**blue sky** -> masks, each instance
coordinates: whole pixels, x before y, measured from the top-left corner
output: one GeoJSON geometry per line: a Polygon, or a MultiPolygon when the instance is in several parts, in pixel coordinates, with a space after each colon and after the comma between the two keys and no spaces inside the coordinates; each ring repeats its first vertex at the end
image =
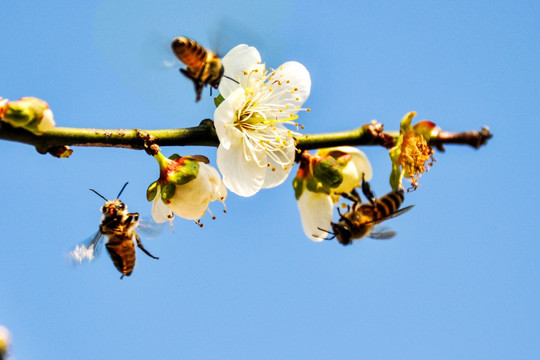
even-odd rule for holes
{"type": "MultiPolygon", "coordinates": [[[[187,35],[224,53],[242,41],[258,47],[267,65],[275,67],[288,60],[301,61],[312,76],[311,113],[299,117],[307,133],[349,130],[375,119],[396,130],[403,115],[412,110],[449,131],[476,130],[487,124],[495,135],[487,146],[477,151],[467,147],[448,146],[446,154],[436,153],[437,164],[421,180],[419,190],[407,196],[405,205],[416,204],[413,210],[387,224],[399,233],[392,241],[363,240],[345,248],[335,242],[313,243],[304,236],[290,181],[246,199],[230,194],[225,215],[219,205],[211,207],[218,216],[215,222],[205,217],[203,230],[190,221],[176,220],[174,234],[167,232],[156,239],[142,238],[147,250],[160,257],[158,262],[139,253],[134,274],[121,281],[106,253],[92,263],[73,269],[63,255],[98,229],[102,200],[87,189],[92,187],[107,197],[114,197],[125,182],[130,182],[122,197],[131,210],[150,216],[150,205],[145,198],[146,187],[159,176],[155,161],[141,152],[121,149],[77,148],[69,160],[39,155],[32,147],[0,140],[1,166],[0,253],[0,322],[13,332],[13,356],[17,359],[302,359],[306,358],[427,359],[532,359],[540,357],[540,277],[537,180],[540,172],[534,137],[540,130],[538,123],[540,5],[535,1],[446,2],[413,1],[345,2],[276,1],[268,2],[156,1],[101,1],[78,3],[67,1],[13,1],[2,5],[0,73],[0,97],[37,96],[49,102],[59,126],[106,128],[169,128],[193,126],[213,115],[213,104],[207,90],[195,105],[192,84],[162,62],[175,61],[167,47],[174,36],[187,35]]],[[[364,148],[374,167],[373,189],[379,196],[387,192],[390,167],[387,152],[381,148],[364,148]]],[[[163,153],[204,154],[215,164],[215,148],[165,148],[163,153]]]]}

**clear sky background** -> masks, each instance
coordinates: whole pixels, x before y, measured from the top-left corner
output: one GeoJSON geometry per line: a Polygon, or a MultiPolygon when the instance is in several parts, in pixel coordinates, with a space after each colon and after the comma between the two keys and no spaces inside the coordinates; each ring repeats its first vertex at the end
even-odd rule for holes
{"type": "MultiPolygon", "coordinates": [[[[304,237],[290,179],[281,186],[246,199],[230,194],[225,215],[218,203],[210,207],[218,217],[214,222],[206,216],[203,230],[190,221],[176,219],[174,234],[167,231],[156,239],[142,238],[147,250],[161,258],[156,261],[139,252],[133,276],[121,280],[106,252],[94,262],[73,269],[63,255],[98,229],[102,200],[87,189],[92,187],[111,199],[129,181],[122,198],[132,210],[149,217],[151,208],[145,197],[146,187],[158,177],[157,163],[143,152],[121,149],[77,148],[69,160],[40,155],[30,146],[0,140],[1,207],[0,212],[0,322],[13,333],[12,355],[17,359],[468,359],[536,359],[540,357],[540,246],[538,206],[539,62],[540,4],[536,1],[275,1],[271,2],[185,1],[15,1],[2,4],[0,67],[0,96],[15,100],[22,96],[37,96],[49,102],[59,126],[106,128],[185,128],[213,116],[214,106],[207,89],[200,103],[194,103],[193,85],[180,75],[168,43],[181,34],[224,52],[243,41],[258,47],[266,64],[274,68],[291,59],[304,63],[312,77],[312,93],[306,104],[313,112],[300,114],[307,133],[349,130],[375,119],[396,130],[403,115],[412,110],[449,131],[476,130],[488,124],[495,137],[481,150],[449,145],[446,153],[436,153],[437,164],[421,180],[420,190],[406,196],[406,205],[415,204],[413,211],[386,223],[399,233],[392,241],[363,240],[345,248],[334,241],[314,243],[304,237]]],[[[374,166],[373,190],[380,196],[389,191],[390,161],[384,148],[363,148],[374,166]]],[[[215,164],[215,148],[163,148],[164,154],[205,154],[215,164]]]]}

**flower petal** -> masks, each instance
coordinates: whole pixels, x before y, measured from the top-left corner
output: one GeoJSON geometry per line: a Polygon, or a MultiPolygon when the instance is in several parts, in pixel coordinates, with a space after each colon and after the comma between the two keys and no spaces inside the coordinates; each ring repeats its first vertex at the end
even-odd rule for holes
{"type": "Polygon", "coordinates": [[[247,161],[244,154],[244,144],[241,139],[231,144],[229,150],[220,145],[217,151],[217,164],[223,176],[223,182],[228,189],[241,196],[248,197],[253,195],[259,191],[263,185],[266,172],[266,167],[261,167],[253,159],[247,161]]]}
{"type": "Polygon", "coordinates": [[[234,91],[239,88],[240,85],[231,80],[226,78],[226,76],[238,81],[241,74],[254,64],[261,63],[261,58],[259,52],[255,47],[251,47],[245,44],[241,44],[232,49],[225,55],[221,61],[224,69],[224,76],[221,81],[219,86],[219,90],[222,96],[226,98],[234,91]]]}
{"type": "Polygon", "coordinates": [[[279,96],[279,100],[272,100],[278,103],[289,106],[294,113],[294,115],[297,111],[297,107],[301,107],[310,95],[311,83],[310,75],[307,69],[301,64],[294,61],[283,63],[277,70],[276,69],[269,80],[269,86],[276,97],[279,96]]]}
{"type": "Polygon", "coordinates": [[[158,223],[163,223],[167,221],[172,222],[174,218],[173,212],[165,205],[161,199],[160,190],[158,189],[157,195],[154,200],[152,207],[152,216],[154,220],[158,223]]]}
{"type": "Polygon", "coordinates": [[[272,154],[278,158],[279,164],[273,156],[268,155],[267,160],[270,165],[266,171],[266,175],[265,180],[263,184],[263,188],[271,188],[279,185],[286,180],[294,165],[294,160],[296,151],[293,140],[289,138],[290,142],[288,146],[283,148],[281,152],[275,152],[272,154]],[[282,163],[288,164],[284,170],[282,163]]]}
{"type": "Polygon", "coordinates": [[[330,230],[333,213],[333,204],[329,195],[322,193],[316,193],[309,191],[304,191],[298,201],[298,205],[301,217],[303,229],[307,237],[316,242],[320,242],[327,238],[330,230]]]}
{"type": "Polygon", "coordinates": [[[207,165],[206,170],[208,173],[208,178],[213,187],[213,190],[210,197],[210,202],[217,200],[224,202],[227,197],[227,190],[223,183],[220,175],[214,167],[207,165]]]}
{"type": "Polygon", "coordinates": [[[237,111],[242,105],[245,100],[245,92],[243,88],[238,88],[217,107],[214,113],[214,124],[218,137],[220,141],[220,145],[229,150],[231,143],[242,137],[242,133],[233,125],[237,115],[237,111]]]}

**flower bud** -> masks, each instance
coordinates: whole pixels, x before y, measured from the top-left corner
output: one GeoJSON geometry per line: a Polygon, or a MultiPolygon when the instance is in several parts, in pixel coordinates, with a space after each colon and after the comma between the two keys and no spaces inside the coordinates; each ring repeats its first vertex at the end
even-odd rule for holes
{"type": "Polygon", "coordinates": [[[52,112],[46,102],[40,99],[32,97],[24,97],[16,101],[4,102],[0,107],[0,118],[14,127],[20,127],[37,135],[41,135],[45,132],[53,128],[55,124],[52,112]]]}

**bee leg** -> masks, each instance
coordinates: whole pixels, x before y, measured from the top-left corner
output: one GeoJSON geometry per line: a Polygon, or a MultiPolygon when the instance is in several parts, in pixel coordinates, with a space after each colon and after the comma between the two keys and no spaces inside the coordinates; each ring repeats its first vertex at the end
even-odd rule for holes
{"type": "Polygon", "coordinates": [[[373,203],[374,205],[376,198],[373,193],[369,184],[369,182],[365,181],[363,175],[362,184],[362,191],[364,195],[372,205],[373,203]]]}
{"type": "Polygon", "coordinates": [[[159,258],[154,256],[147,251],[142,244],[142,241],[141,243],[139,235],[135,233],[136,242],[138,247],[147,255],[152,258],[156,259],[160,259],[159,258]]]}
{"type": "Polygon", "coordinates": [[[355,187],[350,193],[340,193],[339,195],[355,203],[360,203],[362,202],[360,197],[355,187]]]}
{"type": "Polygon", "coordinates": [[[203,85],[201,82],[199,78],[196,78],[189,72],[185,69],[181,68],[178,70],[185,76],[193,82],[196,94],[196,100],[194,101],[198,102],[201,98],[202,89],[203,85]]]}

